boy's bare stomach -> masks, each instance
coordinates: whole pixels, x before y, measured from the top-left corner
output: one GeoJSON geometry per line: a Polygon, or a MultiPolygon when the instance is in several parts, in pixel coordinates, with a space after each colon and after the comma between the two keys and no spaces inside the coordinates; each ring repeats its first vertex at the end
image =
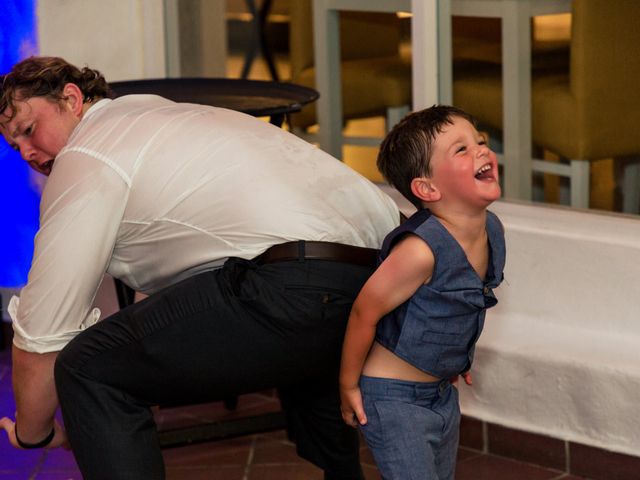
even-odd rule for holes
{"type": "Polygon", "coordinates": [[[440,378],[430,375],[415,367],[399,357],[378,343],[374,342],[365,363],[362,374],[372,377],[389,378],[417,382],[434,382],[440,380],[440,378]]]}

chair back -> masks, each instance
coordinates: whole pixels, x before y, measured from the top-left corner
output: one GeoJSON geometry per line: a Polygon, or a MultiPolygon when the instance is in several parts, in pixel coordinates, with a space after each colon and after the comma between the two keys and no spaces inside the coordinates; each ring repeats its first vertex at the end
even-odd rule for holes
{"type": "Polygon", "coordinates": [[[640,153],[640,89],[637,84],[640,79],[640,0],[574,0],[573,13],[569,88],[574,99],[578,135],[583,143],[580,150],[584,158],[599,158],[640,153]]]}
{"type": "MultiPolygon", "coordinates": [[[[400,31],[400,21],[395,14],[368,12],[340,12],[341,60],[350,60],[397,55],[401,38],[400,31]]],[[[290,3],[290,49],[291,75],[294,82],[302,71],[314,65],[313,16],[312,0],[295,0],[290,3]]]]}
{"type": "MultiPolygon", "coordinates": [[[[464,66],[465,62],[483,62],[498,65],[502,64],[502,27],[500,18],[490,17],[480,17],[452,16],[452,54],[454,62],[464,66]]],[[[568,59],[570,36],[571,15],[567,13],[541,16],[532,18],[531,23],[531,30],[532,66],[536,69],[542,69],[559,68],[568,69],[568,59]]]]}

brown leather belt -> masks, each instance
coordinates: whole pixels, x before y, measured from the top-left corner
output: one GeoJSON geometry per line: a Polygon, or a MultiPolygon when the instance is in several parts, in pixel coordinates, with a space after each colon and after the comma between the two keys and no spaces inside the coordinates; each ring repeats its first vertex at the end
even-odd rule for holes
{"type": "Polygon", "coordinates": [[[375,267],[377,263],[378,250],[374,249],[347,245],[329,242],[307,241],[294,241],[272,246],[253,260],[259,264],[265,264],[288,261],[305,260],[326,260],[370,267],[375,267]]]}

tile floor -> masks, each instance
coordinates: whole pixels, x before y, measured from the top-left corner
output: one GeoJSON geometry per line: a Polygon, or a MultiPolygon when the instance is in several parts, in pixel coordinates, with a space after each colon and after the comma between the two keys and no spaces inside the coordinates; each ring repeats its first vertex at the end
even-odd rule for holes
{"type": "MultiPolygon", "coordinates": [[[[293,444],[289,442],[283,430],[163,450],[169,480],[321,480],[323,476],[320,470],[297,456],[293,444]]],[[[0,435],[0,480],[78,480],[82,478],[70,452],[61,449],[26,451],[12,449],[3,431],[0,435]]],[[[458,454],[458,466],[456,480],[575,480],[582,478],[565,474],[558,471],[483,453],[472,449],[460,447],[458,454]]],[[[268,393],[241,396],[235,412],[225,409],[221,402],[185,408],[157,410],[156,416],[160,429],[176,428],[204,421],[208,422],[275,411],[279,408],[277,399],[268,393]]],[[[14,403],[10,380],[11,370],[9,350],[0,351],[0,413],[14,412],[14,403]]],[[[362,462],[367,480],[381,479],[368,449],[362,445],[362,462]]]]}

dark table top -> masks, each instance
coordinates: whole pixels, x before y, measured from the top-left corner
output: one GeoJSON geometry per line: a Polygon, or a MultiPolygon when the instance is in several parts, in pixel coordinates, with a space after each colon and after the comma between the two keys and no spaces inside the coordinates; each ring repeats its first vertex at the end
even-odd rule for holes
{"type": "Polygon", "coordinates": [[[177,102],[195,103],[221,107],[243,112],[255,116],[273,116],[300,111],[305,104],[315,101],[319,96],[318,92],[310,88],[295,84],[267,81],[221,78],[168,78],[164,79],[152,79],[112,82],[110,86],[117,96],[129,94],[156,94],[177,102]]]}

